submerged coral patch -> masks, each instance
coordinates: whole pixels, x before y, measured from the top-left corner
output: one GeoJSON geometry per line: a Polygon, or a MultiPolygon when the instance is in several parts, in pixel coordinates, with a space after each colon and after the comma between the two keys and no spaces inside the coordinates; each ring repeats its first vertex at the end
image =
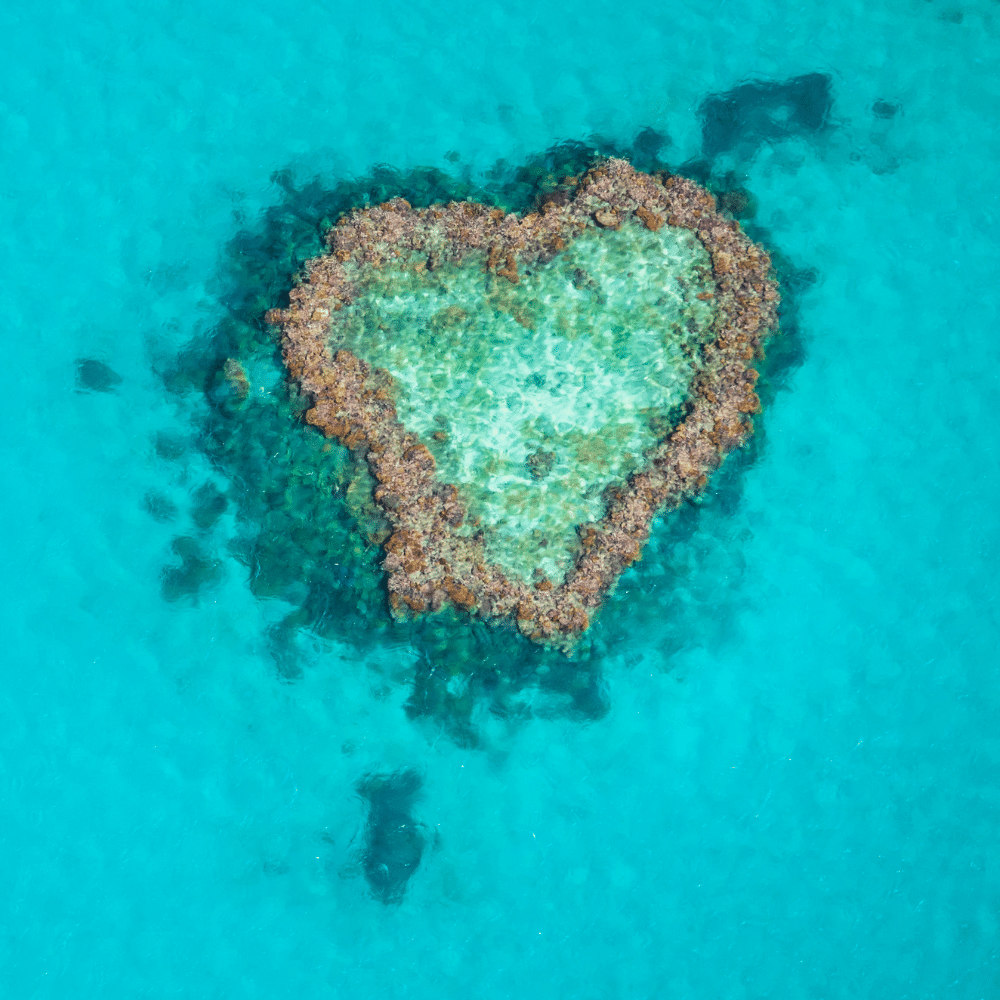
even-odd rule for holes
{"type": "Polygon", "coordinates": [[[385,904],[400,902],[410,879],[419,867],[425,845],[423,828],[413,817],[412,813],[422,785],[422,778],[413,770],[405,769],[386,775],[369,775],[359,783],[358,790],[369,806],[362,860],[365,877],[374,896],[385,904]]]}
{"type": "Polygon", "coordinates": [[[756,372],[748,365],[775,324],[776,292],[767,255],[716,209],[712,196],[688,180],[638,172],[623,160],[609,160],[579,178],[568,178],[535,212],[519,217],[469,200],[417,210],[401,199],[348,214],[328,235],[329,252],[308,262],[305,281],[292,291],[290,308],[268,314],[282,328],[285,363],[312,404],[306,419],[365,458],[374,483],[373,499],[387,523],[384,545],[391,603],[398,614],[438,609],[447,602],[485,617],[515,616],[522,631],[536,640],[559,641],[582,631],[623,568],[637,558],[656,512],[703,488],[707,474],[751,432],[756,372]]]}
{"type": "Polygon", "coordinates": [[[709,96],[701,105],[703,152],[710,160],[726,152],[736,152],[741,160],[751,160],[763,144],[785,140],[798,135],[806,136],[818,134],[828,125],[833,106],[832,81],[830,75],[813,72],[784,81],[755,81],[742,84],[725,93],[709,96]]]}
{"type": "Polygon", "coordinates": [[[112,368],[105,363],[96,359],[84,358],[76,360],[76,387],[78,392],[98,392],[109,393],[114,392],[123,380],[112,368]]]}

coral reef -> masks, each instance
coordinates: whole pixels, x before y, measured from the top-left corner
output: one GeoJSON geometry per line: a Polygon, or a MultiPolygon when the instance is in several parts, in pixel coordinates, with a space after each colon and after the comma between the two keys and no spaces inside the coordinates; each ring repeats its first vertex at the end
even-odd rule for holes
{"type": "MultiPolygon", "coordinates": [[[[392,608],[399,614],[439,609],[447,603],[487,618],[514,616],[523,634],[548,644],[568,641],[584,629],[623,569],[639,557],[653,517],[701,490],[723,457],[752,433],[751,414],[759,409],[753,360],[774,326],[778,296],[767,254],[717,210],[712,196],[693,182],[675,176],[642,174],[624,160],[610,159],[554,188],[536,211],[520,217],[467,200],[416,210],[401,198],[344,215],[328,236],[329,252],[308,262],[303,282],[291,292],[289,308],[270,312],[267,319],[281,327],[285,364],[312,404],[305,419],[366,460],[375,484],[373,498],[388,525],[384,561],[392,608]],[[402,320],[385,308],[389,289],[416,297],[420,281],[429,289],[453,284],[457,273],[480,273],[482,289],[495,297],[494,308],[527,330],[540,316],[503,289],[539,291],[539,275],[595,240],[632,239],[639,230],[666,239],[680,235],[703,248],[705,268],[689,270],[691,285],[668,325],[692,330],[685,390],[648,419],[654,433],[631,466],[612,469],[600,499],[601,516],[577,523],[570,559],[556,569],[538,565],[530,575],[513,571],[511,559],[496,560],[492,526],[478,524],[474,491],[441,475],[452,436],[461,431],[461,413],[445,427],[415,431],[404,418],[406,389],[388,370],[372,365],[350,328],[360,314],[381,303],[387,344],[397,340],[402,320]]],[[[468,323],[456,301],[435,312],[441,339],[468,323]]],[[[517,459],[528,483],[549,483],[527,459],[550,451],[537,442],[517,459]]],[[[574,268],[575,287],[584,295],[594,277],[574,268]]]]}

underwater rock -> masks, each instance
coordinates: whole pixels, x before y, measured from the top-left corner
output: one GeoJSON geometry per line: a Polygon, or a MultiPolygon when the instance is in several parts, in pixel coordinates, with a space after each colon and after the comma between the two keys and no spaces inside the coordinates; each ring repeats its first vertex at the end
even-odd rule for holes
{"type": "Polygon", "coordinates": [[[637,134],[632,144],[633,157],[649,161],[656,160],[661,150],[666,147],[672,145],[672,141],[667,134],[659,132],[647,126],[637,134]]]}
{"type": "Polygon", "coordinates": [[[243,366],[236,360],[229,358],[224,362],[223,373],[238,401],[244,401],[250,392],[250,384],[243,366]]]}
{"type": "Polygon", "coordinates": [[[177,505],[167,498],[153,489],[146,493],[143,503],[144,508],[153,519],[160,523],[167,523],[175,519],[178,513],[177,505]]]}
{"type": "Polygon", "coordinates": [[[77,391],[84,392],[98,392],[109,393],[114,392],[123,380],[112,368],[105,363],[96,359],[84,358],[76,360],[76,383],[77,391]]]}
{"type": "Polygon", "coordinates": [[[226,510],[228,506],[228,502],[224,494],[220,492],[213,482],[206,482],[193,492],[193,502],[191,512],[192,520],[201,530],[206,531],[213,526],[226,510]]]}
{"type": "Polygon", "coordinates": [[[877,99],[874,103],[871,110],[874,117],[885,120],[893,119],[901,110],[901,105],[897,102],[890,102],[883,99],[877,99]]]}
{"type": "Polygon", "coordinates": [[[412,810],[422,784],[422,778],[414,770],[403,770],[387,775],[367,776],[357,788],[369,805],[362,862],[368,884],[376,898],[387,904],[398,902],[405,891],[407,883],[419,866],[426,841],[420,826],[412,816],[412,810]]]}
{"type": "Polygon", "coordinates": [[[327,237],[329,252],[310,260],[286,310],[271,310],[267,319],[281,328],[285,364],[312,405],[305,419],[364,459],[374,481],[373,500],[387,523],[383,538],[391,608],[402,616],[452,605],[487,618],[514,617],[522,633],[539,642],[564,644],[584,629],[623,569],[639,557],[653,517],[699,491],[725,455],[752,434],[751,414],[759,410],[752,361],[775,326],[778,295],[767,254],[718,211],[712,196],[689,179],[637,171],[623,159],[610,159],[553,190],[536,211],[520,216],[466,200],[416,210],[400,198],[343,216],[327,237]]]}
{"type": "Polygon", "coordinates": [[[210,587],[217,583],[222,577],[221,563],[207,554],[196,539],[186,536],[179,536],[174,539],[171,546],[175,555],[181,558],[181,565],[177,567],[168,566],[162,571],[161,582],[162,594],[167,601],[174,602],[186,597],[196,597],[203,588],[210,587]]]}
{"type": "Polygon", "coordinates": [[[526,461],[532,476],[537,479],[545,478],[552,470],[556,461],[556,453],[553,451],[547,451],[540,450],[528,455],[526,461]]]}

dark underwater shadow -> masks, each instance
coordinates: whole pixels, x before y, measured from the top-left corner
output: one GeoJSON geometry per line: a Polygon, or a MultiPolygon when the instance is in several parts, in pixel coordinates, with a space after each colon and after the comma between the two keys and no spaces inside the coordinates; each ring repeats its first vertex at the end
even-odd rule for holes
{"type": "Polygon", "coordinates": [[[101,360],[90,358],[80,358],[75,362],[76,372],[75,386],[78,393],[115,393],[123,380],[111,367],[101,360]]]}
{"type": "Polygon", "coordinates": [[[699,113],[702,120],[702,154],[709,162],[726,153],[734,153],[738,161],[750,162],[762,145],[798,136],[811,137],[819,134],[829,127],[833,105],[832,80],[828,74],[810,73],[783,81],[753,81],[744,83],[724,93],[710,95],[700,104],[699,113]]]}
{"type": "MultiPolygon", "coordinates": [[[[204,401],[194,444],[231,483],[225,494],[205,488],[190,514],[194,530],[180,532],[173,548],[182,565],[164,569],[163,592],[167,600],[193,599],[220,577],[219,544],[245,568],[248,586],[257,598],[282,598],[295,608],[267,634],[278,678],[293,683],[308,668],[315,645],[302,636],[317,636],[356,646],[360,658],[378,650],[406,650],[415,661],[406,712],[413,718],[430,718],[461,744],[475,745],[480,736],[473,714],[483,710],[510,724],[537,715],[564,715],[584,721],[600,719],[609,709],[601,665],[632,636],[648,635],[651,614],[662,627],[665,606],[671,615],[671,648],[682,648],[707,620],[726,620],[709,586],[693,608],[631,601],[615,594],[571,656],[527,642],[511,624],[486,624],[450,610],[408,622],[391,618],[379,559],[386,529],[370,498],[370,482],[345,449],[301,421],[308,404],[284,378],[279,346],[263,317],[268,308],[283,306],[304,262],[324,250],[322,235],[345,210],[402,196],[416,206],[469,197],[512,211],[530,210],[567,175],[578,175],[603,156],[619,154],[645,170],[670,169],[660,157],[671,145],[668,135],[646,128],[625,149],[596,136],[585,142],[562,142],[519,165],[498,161],[479,182],[459,166],[455,176],[430,167],[404,172],[382,165],[363,177],[326,183],[316,177],[298,185],[288,170],[272,175],[279,196],[253,227],[240,228],[223,252],[214,290],[226,313],[214,329],[192,340],[178,356],[153,361],[170,393],[196,394],[204,401]],[[224,543],[212,530],[224,510],[234,510],[236,530],[224,543]]],[[[803,358],[795,316],[795,299],[810,277],[784,261],[762,231],[751,231],[772,253],[783,288],[782,333],[772,340],[761,383],[765,412],[750,446],[728,458],[703,498],[665,516],[655,531],[656,543],[630,575],[663,595],[691,561],[691,543],[706,526],[706,513],[723,518],[740,503],[743,477],[765,445],[766,405],[803,358]]],[[[708,177],[724,209],[752,227],[753,198],[748,190],[708,177]]]]}
{"type": "Polygon", "coordinates": [[[358,783],[357,790],[368,806],[361,860],[362,868],[373,896],[385,905],[401,902],[408,883],[419,867],[427,840],[423,827],[414,817],[413,811],[423,783],[420,775],[412,769],[404,769],[388,774],[368,774],[358,783]]]}

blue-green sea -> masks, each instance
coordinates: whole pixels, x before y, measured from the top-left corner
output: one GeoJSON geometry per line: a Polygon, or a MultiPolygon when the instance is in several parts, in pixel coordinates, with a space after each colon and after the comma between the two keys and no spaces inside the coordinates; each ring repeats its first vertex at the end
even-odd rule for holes
{"type": "Polygon", "coordinates": [[[17,0],[0,8],[0,379],[0,996],[13,1000],[102,998],[740,1000],[989,1000],[1000,997],[1000,130],[1000,5],[994,0],[836,0],[802,5],[769,0],[494,5],[179,0],[17,0]],[[754,444],[711,480],[705,498],[661,519],[576,660],[541,657],[510,633],[475,633],[460,620],[389,627],[371,545],[315,542],[329,527],[307,503],[317,435],[298,422],[276,369],[250,372],[261,399],[236,412],[217,373],[247,318],[279,303],[284,264],[314,245],[335,190],[375,198],[413,179],[514,199],[519,168],[558,148],[629,153],[740,195],[743,225],[774,254],[785,299],[754,444]],[[468,672],[488,661],[497,677],[516,677],[506,702],[468,672]]]}

